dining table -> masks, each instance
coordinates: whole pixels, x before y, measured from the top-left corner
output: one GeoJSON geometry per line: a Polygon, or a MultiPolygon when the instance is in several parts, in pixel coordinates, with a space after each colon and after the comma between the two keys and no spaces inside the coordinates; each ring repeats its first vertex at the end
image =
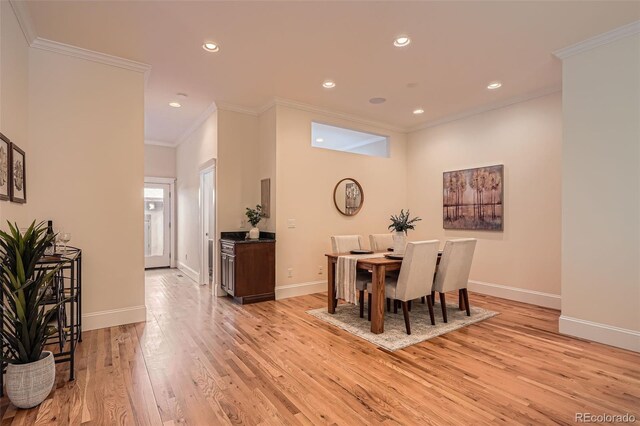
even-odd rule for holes
{"type": "MultiPolygon", "coordinates": [[[[387,272],[399,270],[402,264],[402,259],[392,259],[385,257],[378,257],[366,258],[364,257],[357,260],[356,268],[358,269],[371,271],[372,275],[371,302],[371,332],[375,334],[380,334],[384,332],[385,285],[385,277],[387,272]]],[[[335,273],[338,257],[352,255],[349,253],[329,253],[325,254],[327,258],[328,291],[327,302],[328,313],[335,314],[336,304],[334,303],[336,296],[336,290],[335,273]]],[[[441,252],[438,253],[438,262],[439,263],[441,252]]]]}

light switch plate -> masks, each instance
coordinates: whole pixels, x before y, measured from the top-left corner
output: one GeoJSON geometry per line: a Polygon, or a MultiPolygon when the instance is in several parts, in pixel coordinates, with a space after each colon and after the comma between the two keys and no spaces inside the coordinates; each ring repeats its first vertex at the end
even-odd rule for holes
{"type": "Polygon", "coordinates": [[[294,219],[288,219],[287,222],[288,228],[296,228],[296,220],[294,219]]]}

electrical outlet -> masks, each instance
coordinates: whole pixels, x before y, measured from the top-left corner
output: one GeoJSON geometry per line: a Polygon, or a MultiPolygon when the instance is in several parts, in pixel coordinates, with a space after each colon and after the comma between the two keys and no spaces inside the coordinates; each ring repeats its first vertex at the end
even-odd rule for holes
{"type": "Polygon", "coordinates": [[[318,274],[321,275],[323,274],[323,268],[322,266],[318,266],[318,274]]]}
{"type": "Polygon", "coordinates": [[[296,220],[294,219],[289,219],[288,218],[287,223],[288,228],[296,228],[296,220]]]}
{"type": "Polygon", "coordinates": [[[292,278],[293,276],[293,268],[288,268],[288,278],[292,278]]]}

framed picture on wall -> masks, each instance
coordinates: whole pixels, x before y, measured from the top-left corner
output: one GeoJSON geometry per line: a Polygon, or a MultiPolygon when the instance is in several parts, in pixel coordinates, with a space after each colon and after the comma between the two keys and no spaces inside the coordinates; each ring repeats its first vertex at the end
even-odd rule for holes
{"type": "Polygon", "coordinates": [[[449,229],[499,231],[503,231],[504,215],[504,165],[499,165],[485,167],[444,172],[443,177],[443,229],[449,229]]]}
{"type": "Polygon", "coordinates": [[[11,142],[4,135],[0,133],[0,200],[9,200],[10,196],[10,158],[11,142]]]}
{"type": "Polygon", "coordinates": [[[266,178],[261,180],[261,197],[262,217],[266,218],[270,218],[270,179],[266,178]]]}
{"type": "Polygon", "coordinates": [[[10,153],[10,171],[11,175],[10,184],[10,198],[12,202],[19,203],[26,203],[26,168],[25,164],[26,160],[25,152],[16,145],[12,143],[10,153]]]}

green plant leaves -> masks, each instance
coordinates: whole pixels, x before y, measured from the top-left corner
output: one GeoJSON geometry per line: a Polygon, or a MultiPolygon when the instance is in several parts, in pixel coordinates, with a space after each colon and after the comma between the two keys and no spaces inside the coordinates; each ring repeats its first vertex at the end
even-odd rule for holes
{"type": "Polygon", "coordinates": [[[0,270],[0,288],[5,308],[2,316],[3,326],[0,334],[3,344],[3,351],[0,359],[4,362],[21,364],[37,361],[40,357],[47,339],[51,335],[47,324],[56,315],[61,304],[68,300],[61,300],[50,308],[44,305],[46,288],[52,285],[55,276],[62,266],[61,264],[46,270],[38,267],[38,261],[43,257],[46,247],[53,242],[55,235],[47,235],[45,223],[33,223],[22,233],[16,224],[9,223],[9,232],[0,231],[0,256],[2,263],[0,270]]]}
{"type": "Polygon", "coordinates": [[[247,217],[250,224],[254,227],[261,221],[262,217],[262,206],[257,204],[255,209],[252,209],[247,207],[246,210],[245,214],[247,217]]]}
{"type": "Polygon", "coordinates": [[[407,233],[408,230],[415,230],[415,223],[422,220],[421,218],[417,217],[410,219],[410,213],[409,208],[405,214],[404,209],[402,209],[400,215],[391,215],[390,219],[391,223],[388,227],[389,230],[393,230],[397,232],[403,232],[407,233]]]}

